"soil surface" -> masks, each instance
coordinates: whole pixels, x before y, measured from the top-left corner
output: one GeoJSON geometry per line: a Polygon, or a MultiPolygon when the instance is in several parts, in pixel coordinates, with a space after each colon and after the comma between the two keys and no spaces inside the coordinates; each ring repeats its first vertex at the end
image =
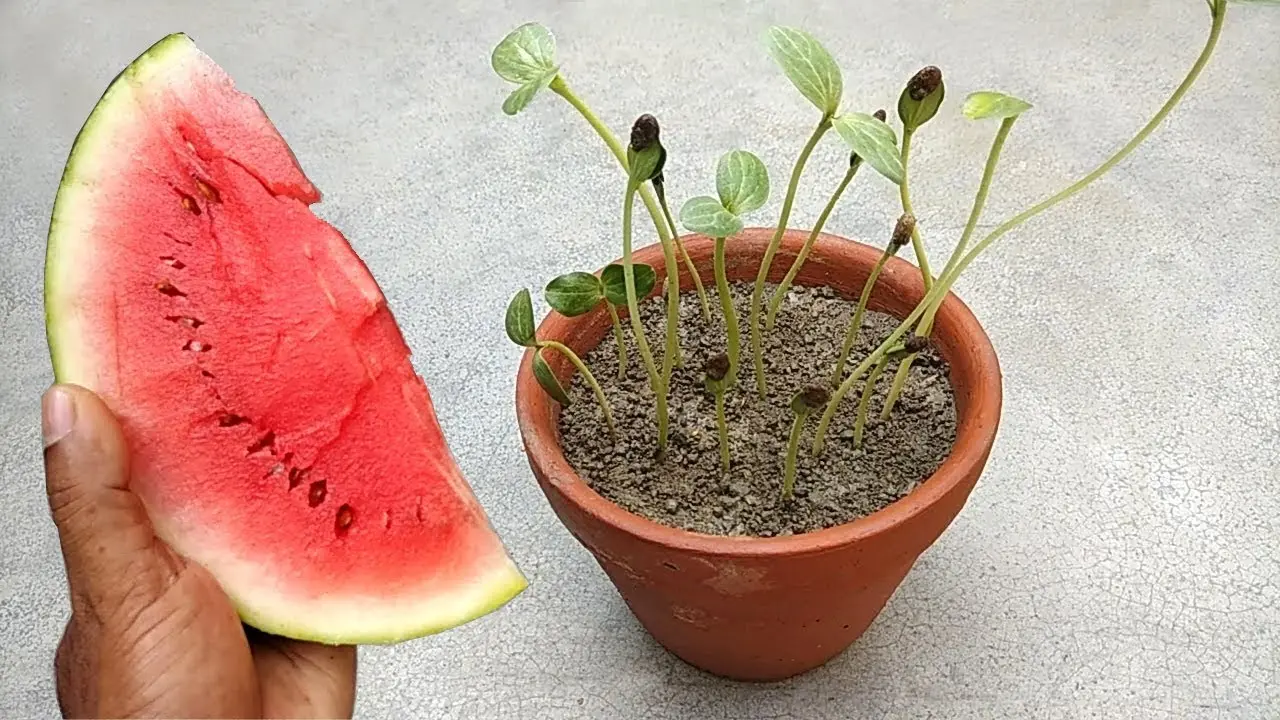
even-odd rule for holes
{"type": "MultiPolygon", "coordinates": [[[[566,458],[590,487],[629,511],[670,526],[716,535],[776,536],[801,533],[846,523],[897,501],[934,472],[952,448],[956,427],[954,399],[945,364],[932,348],[918,356],[898,404],[887,423],[878,419],[896,367],[891,364],[877,384],[861,449],[854,449],[853,428],[862,383],[846,396],[829,431],[823,454],[815,459],[810,450],[818,412],[806,421],[799,451],[794,498],[783,502],[781,492],[786,445],[794,416],[789,406],[792,395],[803,386],[828,381],[856,304],[825,288],[793,287],[780,310],[774,330],[764,334],[768,400],[761,402],[757,396],[746,322],[752,285],[738,282],[730,285],[741,328],[742,355],[738,383],[726,393],[726,410],[732,465],[727,474],[721,472],[714,398],[703,386],[703,362],[727,346],[715,286],[708,288],[713,323],[706,323],[694,292],[682,293],[680,335],[685,364],[674,370],[670,404],[671,429],[667,458],[657,463],[655,402],[626,317],[622,317],[629,355],[626,376],[618,378],[617,348],[612,332],[584,359],[611,403],[619,433],[617,444],[611,442],[592,392],[577,374],[568,392],[573,403],[562,412],[559,427],[566,458]]],[[[846,369],[851,369],[895,328],[898,322],[886,315],[868,312],[846,369]]],[[[641,316],[656,363],[661,364],[665,322],[665,299],[654,298],[641,305],[641,316]]]]}

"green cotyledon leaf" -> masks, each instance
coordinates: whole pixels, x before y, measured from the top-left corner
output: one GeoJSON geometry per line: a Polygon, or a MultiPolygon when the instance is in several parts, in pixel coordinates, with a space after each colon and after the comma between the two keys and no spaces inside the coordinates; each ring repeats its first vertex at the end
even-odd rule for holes
{"type": "MultiPolygon", "coordinates": [[[[610,264],[604,268],[600,278],[606,300],[614,306],[627,306],[627,300],[625,286],[624,267],[620,264],[610,264]]],[[[651,293],[656,283],[657,274],[654,268],[646,264],[637,263],[632,265],[637,299],[643,299],[651,293]]]]}
{"type": "Polygon", "coordinates": [[[535,342],[535,325],[530,293],[527,289],[521,289],[510,301],[506,311],[505,322],[505,328],[508,336],[515,344],[526,347],[532,347],[535,342]]]}
{"type": "Polygon", "coordinates": [[[536,350],[533,359],[532,367],[535,377],[540,385],[550,396],[564,407],[568,407],[571,402],[565,390],[542,355],[543,349],[536,350]]]}
{"type": "Polygon", "coordinates": [[[600,280],[595,275],[585,272],[572,272],[555,278],[549,282],[544,291],[544,297],[551,307],[567,317],[573,317],[585,314],[597,306],[603,297],[603,290],[600,280]]]}
{"type": "Polygon", "coordinates": [[[842,96],[842,78],[840,69],[832,56],[820,42],[808,32],[792,27],[774,26],[769,29],[765,38],[767,51],[802,95],[826,115],[834,115],[838,109],[842,96]]]}
{"type": "Polygon", "coordinates": [[[759,209],[768,199],[770,188],[767,168],[757,156],[745,150],[733,150],[722,156],[718,162],[716,180],[719,197],[724,209],[737,216],[759,209]]]}
{"type": "Polygon", "coordinates": [[[741,220],[723,206],[719,199],[708,196],[699,196],[687,200],[680,212],[680,221],[688,230],[715,238],[725,238],[740,232],[743,226],[741,220]]]}
{"type": "Polygon", "coordinates": [[[963,114],[970,119],[977,120],[989,118],[1004,119],[1016,116],[1030,109],[1033,105],[1016,97],[995,91],[978,91],[968,95],[962,109],[963,114]]]}
{"type": "Polygon", "coordinates": [[[833,127],[854,153],[888,179],[895,184],[901,184],[904,173],[895,133],[885,122],[869,114],[854,112],[850,112],[834,118],[832,122],[833,127]]]}

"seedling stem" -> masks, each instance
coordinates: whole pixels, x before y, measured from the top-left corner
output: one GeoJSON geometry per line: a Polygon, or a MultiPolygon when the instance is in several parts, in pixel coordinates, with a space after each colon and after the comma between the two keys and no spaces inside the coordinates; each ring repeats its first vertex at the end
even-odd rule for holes
{"type": "Polygon", "coordinates": [[[764,370],[762,341],[760,323],[764,285],[767,279],[773,259],[780,245],[788,223],[799,181],[808,158],[820,140],[831,127],[831,115],[823,116],[799,155],[793,168],[777,225],[773,236],[762,260],[753,289],[748,322],[755,369],[757,390],[761,399],[766,398],[767,386],[764,370]]]}

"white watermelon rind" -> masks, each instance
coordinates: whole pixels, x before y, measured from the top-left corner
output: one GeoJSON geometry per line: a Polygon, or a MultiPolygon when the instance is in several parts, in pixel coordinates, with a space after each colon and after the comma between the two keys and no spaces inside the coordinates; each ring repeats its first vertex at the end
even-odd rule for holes
{"type": "MultiPolygon", "coordinates": [[[[363,644],[391,644],[442,632],[479,618],[501,608],[527,588],[528,581],[497,542],[489,557],[475,559],[487,568],[464,585],[443,593],[407,594],[399,598],[365,597],[292,598],[285,589],[256,590],[251,597],[228,591],[229,597],[244,623],[273,635],[334,645],[363,644]]],[[[44,294],[46,334],[55,382],[74,384],[98,391],[98,377],[82,343],[75,293],[80,275],[92,273],[94,248],[89,230],[76,226],[89,220],[77,217],[74,209],[79,189],[92,187],[86,184],[87,169],[95,154],[94,140],[101,132],[110,135],[110,121],[134,106],[131,89],[145,80],[150,71],[198,50],[187,34],[173,33],[153,44],[115,77],[95,105],[72,144],[53,205],[46,249],[44,294]]],[[[223,574],[241,572],[260,578],[264,575],[240,558],[223,556],[216,561],[223,574]]],[[[156,523],[157,535],[183,554],[188,544],[166,532],[163,523],[156,523]]]]}

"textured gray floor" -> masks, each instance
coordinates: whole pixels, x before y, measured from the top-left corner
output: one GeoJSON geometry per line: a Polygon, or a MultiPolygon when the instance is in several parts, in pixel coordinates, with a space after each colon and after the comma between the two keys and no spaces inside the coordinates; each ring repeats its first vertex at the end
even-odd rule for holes
{"type": "MultiPolygon", "coordinates": [[[[508,294],[571,268],[594,268],[616,255],[619,177],[583,124],[549,96],[515,120],[498,111],[507,88],[488,69],[490,46],[522,20],[541,19],[557,31],[570,80],[619,129],[644,110],[665,121],[671,191],[679,197],[711,190],[714,158],[736,145],[756,150],[782,177],[814,118],[763,54],[757,36],[771,22],[815,28],[843,62],[850,105],[891,108],[901,81],[928,61],[946,69],[953,100],[918,141],[917,205],[936,258],[957,235],[993,128],[961,121],[958,101],[970,90],[996,85],[1038,105],[1017,125],[988,215],[1003,218],[1084,172],[1154,111],[1198,51],[1207,25],[1202,0],[1046,3],[1003,0],[868,2],[523,2],[307,3],[0,0],[0,474],[5,539],[0,549],[0,718],[54,714],[50,660],[67,608],[57,546],[41,492],[37,396],[50,380],[40,310],[43,238],[60,168],[74,134],[109,79],[163,33],[184,29],[264,104],[327,199],[317,210],[347,233],[379,279],[403,324],[458,458],[533,586],[507,610],[437,638],[362,652],[358,710],[366,717],[659,719],[941,717],[1278,718],[1280,711],[1280,302],[1280,12],[1239,7],[1201,84],[1149,145],[1090,192],[1006,239],[959,286],[989,330],[1006,370],[1005,422],[988,471],[955,526],[926,554],[866,637],[830,666],[780,686],[738,686],[697,673],[664,653],[639,629],[597,567],[553,518],[523,462],[511,404],[516,353],[499,325],[508,294]]],[[[860,178],[830,224],[836,232],[884,241],[896,210],[889,185],[860,178]]],[[[833,139],[819,149],[803,187],[797,223],[810,223],[839,174],[844,152],[833,139]]]]}

